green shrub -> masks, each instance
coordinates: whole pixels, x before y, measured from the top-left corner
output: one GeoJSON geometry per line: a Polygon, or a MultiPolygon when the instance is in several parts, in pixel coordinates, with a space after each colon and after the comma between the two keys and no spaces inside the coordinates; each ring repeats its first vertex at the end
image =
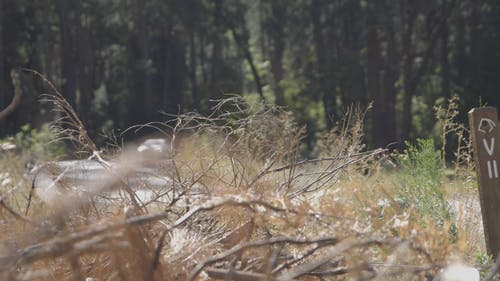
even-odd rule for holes
{"type": "Polygon", "coordinates": [[[397,160],[399,168],[397,175],[398,187],[399,187],[397,197],[400,202],[403,206],[412,206],[416,208],[419,214],[423,216],[428,215],[435,219],[441,220],[449,217],[449,209],[442,190],[443,169],[441,163],[440,152],[435,150],[434,141],[431,139],[417,139],[416,145],[406,142],[407,148],[403,153],[397,155],[397,160]]]}
{"type": "Polygon", "coordinates": [[[36,155],[40,158],[52,159],[61,157],[67,154],[67,147],[62,141],[57,139],[57,135],[48,124],[44,124],[40,129],[32,128],[30,124],[26,124],[22,126],[20,131],[16,133],[14,137],[16,145],[24,152],[32,153],[36,155]]]}

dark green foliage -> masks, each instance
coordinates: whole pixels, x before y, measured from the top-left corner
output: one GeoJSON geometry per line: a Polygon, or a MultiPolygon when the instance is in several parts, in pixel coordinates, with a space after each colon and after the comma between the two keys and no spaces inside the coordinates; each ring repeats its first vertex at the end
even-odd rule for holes
{"type": "MultiPolygon", "coordinates": [[[[77,0],[14,1],[0,0],[0,108],[5,107],[11,96],[9,73],[13,67],[22,67],[37,70],[53,82],[72,105],[94,136],[112,127],[118,130],[143,122],[169,120],[172,115],[193,110],[202,113],[210,113],[211,100],[223,98],[227,94],[242,95],[287,107],[307,130],[307,141],[311,150],[319,134],[335,126],[352,104],[366,107],[373,101],[373,107],[367,118],[366,134],[369,147],[381,147],[397,142],[401,148],[405,140],[430,135],[435,122],[431,110],[438,100],[446,100],[455,93],[460,96],[464,113],[480,102],[495,106],[500,105],[498,90],[500,86],[500,5],[493,1],[446,0],[438,1],[356,1],[208,0],[160,1],[119,0],[113,1],[77,0]]],[[[48,92],[48,87],[30,74],[23,74],[22,79],[24,94],[23,103],[15,113],[6,120],[0,120],[0,135],[12,134],[28,122],[35,128],[57,116],[50,115],[51,107],[37,103],[38,94],[48,92]]]]}

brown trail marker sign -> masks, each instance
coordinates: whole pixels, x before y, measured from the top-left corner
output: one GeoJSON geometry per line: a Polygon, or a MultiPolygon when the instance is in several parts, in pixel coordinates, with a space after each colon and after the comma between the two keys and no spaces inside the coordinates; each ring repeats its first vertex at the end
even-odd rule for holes
{"type": "Polygon", "coordinates": [[[484,229],[486,245],[488,253],[496,257],[500,250],[500,153],[500,128],[497,123],[498,117],[496,108],[492,107],[473,108],[468,114],[470,128],[472,140],[477,176],[484,229]]]}

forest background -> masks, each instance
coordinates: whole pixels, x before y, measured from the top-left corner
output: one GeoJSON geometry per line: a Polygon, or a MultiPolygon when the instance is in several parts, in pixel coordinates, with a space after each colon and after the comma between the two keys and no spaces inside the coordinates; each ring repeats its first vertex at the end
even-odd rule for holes
{"type": "MultiPolygon", "coordinates": [[[[465,121],[465,113],[472,107],[486,104],[498,107],[500,103],[500,7],[499,1],[459,0],[401,0],[397,1],[307,0],[185,0],[181,1],[135,0],[0,0],[0,108],[6,108],[14,92],[10,77],[10,69],[33,69],[54,83],[80,116],[92,136],[97,139],[113,130],[117,133],[133,125],[154,121],[166,121],[176,114],[192,111],[210,113],[211,102],[231,95],[242,95],[252,102],[263,101],[285,107],[307,131],[305,151],[313,151],[316,139],[342,119],[351,105],[367,108],[371,104],[365,122],[366,143],[371,147],[384,147],[420,137],[438,136],[439,130],[433,108],[445,104],[454,94],[460,98],[459,119],[465,121]]],[[[37,129],[56,118],[50,104],[40,103],[41,94],[52,91],[34,72],[21,71],[22,101],[14,113],[0,123],[0,138],[13,134],[26,124],[37,129]]]]}

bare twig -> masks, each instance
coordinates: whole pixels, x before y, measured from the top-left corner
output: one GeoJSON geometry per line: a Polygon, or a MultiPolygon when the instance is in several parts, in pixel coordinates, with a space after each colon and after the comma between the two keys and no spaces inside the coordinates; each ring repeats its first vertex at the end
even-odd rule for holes
{"type": "Polygon", "coordinates": [[[374,149],[376,150],[367,151],[354,154],[348,156],[328,157],[324,157],[320,158],[303,160],[301,161],[290,164],[285,165],[274,169],[268,170],[264,173],[274,173],[293,168],[293,167],[298,166],[317,163],[319,162],[334,161],[344,160],[353,157],[357,158],[358,157],[362,157],[367,156],[369,157],[384,153],[385,153],[389,150],[386,149],[374,149]]]}

